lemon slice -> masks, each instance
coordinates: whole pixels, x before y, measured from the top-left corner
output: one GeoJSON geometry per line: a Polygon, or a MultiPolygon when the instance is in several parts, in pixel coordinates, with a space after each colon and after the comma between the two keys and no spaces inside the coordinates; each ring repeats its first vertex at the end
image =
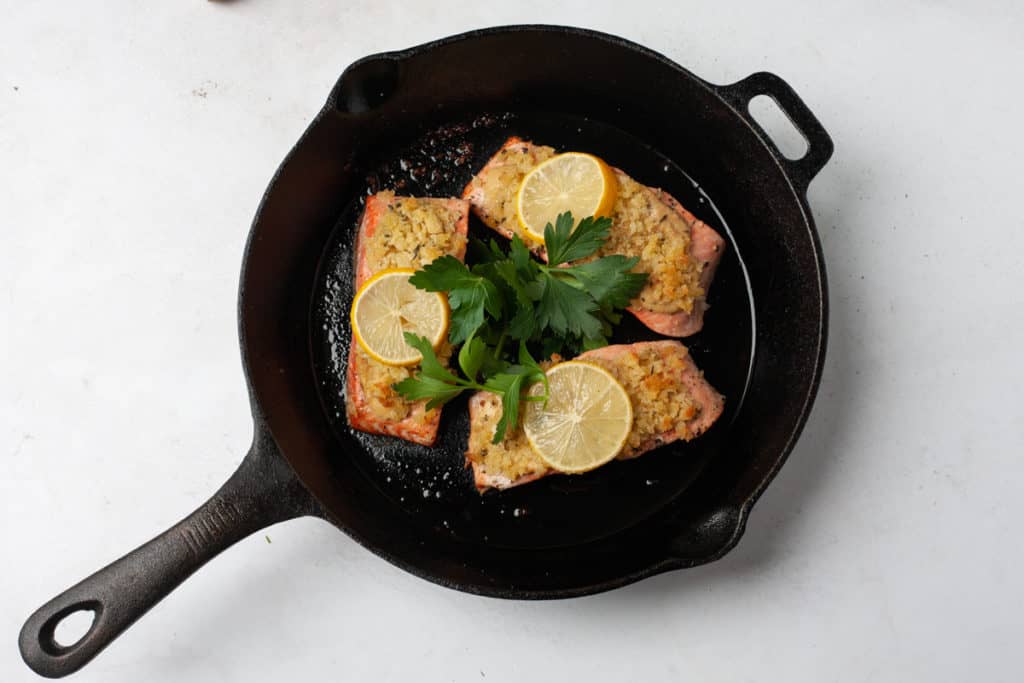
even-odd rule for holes
{"type": "MultiPolygon", "coordinates": [[[[569,361],[555,366],[547,371],[550,393],[546,403],[527,402],[523,422],[525,434],[530,444],[539,457],[553,469],[566,473],[580,473],[596,468],[614,459],[624,446],[633,424],[633,413],[630,399],[625,389],[611,374],[602,368],[585,362],[569,361]]],[[[537,383],[530,388],[529,395],[543,395],[543,383],[537,383]]]]}
{"type": "Polygon", "coordinates": [[[442,293],[419,290],[408,281],[415,270],[403,268],[383,270],[367,280],[355,295],[351,310],[351,320],[354,337],[363,350],[374,359],[387,365],[398,366],[414,365],[422,360],[421,354],[405,342],[404,333],[408,332],[428,338],[435,349],[442,342],[448,330],[449,312],[446,298],[442,293]]]}
{"type": "Polygon", "coordinates": [[[570,211],[575,222],[589,216],[605,216],[611,213],[617,193],[617,179],[609,166],[596,156],[577,152],[569,152],[552,157],[535,167],[524,178],[516,195],[516,209],[519,222],[527,236],[537,241],[543,241],[545,224],[554,224],[558,214],[570,211]]]}

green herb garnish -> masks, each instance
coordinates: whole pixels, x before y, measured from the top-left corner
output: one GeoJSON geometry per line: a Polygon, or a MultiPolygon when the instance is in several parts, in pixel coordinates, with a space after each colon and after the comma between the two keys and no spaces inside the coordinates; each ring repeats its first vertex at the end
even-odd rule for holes
{"type": "Polygon", "coordinates": [[[524,341],[519,345],[519,363],[514,365],[496,359],[483,340],[473,337],[467,340],[458,354],[459,365],[465,377],[458,377],[440,364],[428,339],[409,333],[405,333],[406,342],[422,353],[423,359],[419,373],[394,385],[394,389],[409,400],[429,399],[426,408],[431,409],[443,405],[468,389],[493,393],[502,397],[502,416],[497,424],[492,443],[501,443],[508,429],[515,429],[518,423],[519,404],[521,400],[542,401],[547,400],[547,391],[542,395],[526,397],[521,396],[522,390],[539,381],[548,384],[543,370],[531,356],[524,341]],[[501,369],[493,373],[481,383],[475,379],[488,361],[501,369]]]}
{"type": "Polygon", "coordinates": [[[547,397],[525,397],[521,394],[535,381],[546,381],[542,370],[531,355],[527,345],[534,346],[545,360],[554,354],[571,355],[604,345],[622,316],[617,312],[639,293],[647,280],[647,274],[631,272],[639,260],[616,254],[574,264],[590,257],[607,241],[612,221],[607,218],[584,217],[575,228],[571,214],[565,212],[544,229],[547,264],[534,260],[520,237],[514,235],[507,253],[493,239],[486,243],[476,239],[471,244],[476,263],[471,267],[450,256],[442,256],[415,273],[409,281],[421,290],[446,292],[451,310],[449,342],[463,345],[458,357],[462,378],[440,365],[427,339],[406,334],[406,341],[424,356],[419,374],[394,385],[395,390],[409,400],[429,399],[428,408],[440,406],[467,389],[492,391],[502,397],[503,413],[494,437],[494,444],[503,440],[507,431],[518,426],[519,400],[543,400],[547,397]],[[518,348],[518,356],[513,362],[512,350],[518,348]]]}

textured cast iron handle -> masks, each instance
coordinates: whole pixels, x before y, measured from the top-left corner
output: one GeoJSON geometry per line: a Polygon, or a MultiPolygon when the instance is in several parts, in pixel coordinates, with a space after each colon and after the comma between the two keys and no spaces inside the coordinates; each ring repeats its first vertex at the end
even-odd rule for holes
{"type": "Polygon", "coordinates": [[[834,150],[832,139],[818,120],[789,84],[779,77],[769,72],[757,72],[736,83],[716,87],[719,94],[732,104],[745,120],[755,127],[772,148],[779,163],[785,168],[790,179],[801,191],[805,191],[811,181],[830,159],[834,150]],[[795,160],[786,158],[749,112],[749,101],[760,95],[771,97],[807,141],[808,149],[802,158],[795,160]]]}
{"type": "Polygon", "coordinates": [[[269,438],[258,438],[235,473],[207,502],[175,526],[52,599],[31,615],[21,630],[18,642],[23,659],[34,672],[50,678],[63,677],[80,669],[125,630],[188,577],[223,550],[256,531],[277,522],[315,512],[315,503],[269,438]],[[93,624],[79,641],[69,646],[59,645],[54,636],[58,623],[68,615],[83,610],[94,612],[93,624]]]}

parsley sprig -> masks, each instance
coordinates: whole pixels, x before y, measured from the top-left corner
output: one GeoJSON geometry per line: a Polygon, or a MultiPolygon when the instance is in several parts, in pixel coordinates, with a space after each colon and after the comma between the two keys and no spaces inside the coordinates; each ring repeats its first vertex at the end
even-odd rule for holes
{"type": "Polygon", "coordinates": [[[615,254],[589,260],[608,239],[611,219],[588,217],[575,226],[571,213],[563,213],[544,230],[544,244],[548,257],[547,264],[531,258],[530,250],[518,236],[514,236],[506,253],[493,238],[487,243],[475,239],[472,244],[475,265],[469,266],[451,256],[442,256],[415,273],[409,281],[422,290],[447,293],[451,311],[449,342],[463,345],[458,357],[462,378],[440,365],[427,339],[406,334],[406,341],[423,354],[420,373],[393,386],[409,400],[429,399],[428,408],[438,407],[468,389],[490,391],[502,397],[503,412],[494,436],[494,444],[503,440],[507,431],[517,426],[520,400],[546,400],[546,396],[522,397],[522,392],[536,381],[546,381],[543,371],[527,349],[532,345],[545,360],[554,354],[570,355],[606,345],[614,327],[622,319],[619,310],[637,295],[647,280],[647,274],[631,272],[639,260],[615,254]],[[518,347],[517,359],[512,357],[512,350],[518,347]]]}
{"type": "Polygon", "coordinates": [[[421,353],[423,357],[419,373],[394,385],[395,390],[409,400],[428,399],[427,409],[435,408],[453,399],[467,389],[494,393],[502,397],[502,413],[491,442],[500,444],[509,428],[514,429],[518,422],[520,401],[547,401],[547,379],[543,370],[530,354],[524,341],[519,342],[519,363],[511,364],[494,356],[492,351],[480,338],[470,337],[462,347],[458,355],[458,363],[465,377],[458,377],[439,362],[429,340],[421,336],[405,333],[406,342],[421,353]],[[522,390],[539,381],[544,383],[545,393],[533,396],[522,396],[522,390]],[[477,378],[482,375],[484,379],[478,383],[477,378]]]}

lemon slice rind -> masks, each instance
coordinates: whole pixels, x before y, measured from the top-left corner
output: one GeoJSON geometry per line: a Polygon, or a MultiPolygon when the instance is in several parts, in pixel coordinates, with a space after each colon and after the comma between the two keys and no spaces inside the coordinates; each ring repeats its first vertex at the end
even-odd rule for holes
{"type": "Polygon", "coordinates": [[[609,166],[596,156],[579,152],[567,152],[550,158],[530,170],[520,184],[515,197],[517,219],[524,236],[536,242],[543,242],[545,226],[549,223],[554,224],[558,215],[567,211],[571,212],[575,222],[589,216],[606,216],[612,212],[617,192],[617,179],[609,166]]]}
{"type": "MultiPolygon", "coordinates": [[[[604,465],[616,457],[625,444],[633,425],[632,405],[626,390],[608,371],[594,364],[578,361],[570,361],[555,366],[547,372],[550,395],[547,403],[528,402],[524,411],[523,426],[527,440],[537,455],[551,468],[564,473],[582,473],[604,465]]],[[[530,388],[530,395],[541,395],[544,386],[539,383],[530,388]]]]}
{"type": "Polygon", "coordinates": [[[378,362],[392,366],[411,366],[422,362],[421,354],[405,342],[404,333],[409,332],[428,338],[435,349],[442,343],[447,333],[449,322],[449,311],[445,294],[420,290],[408,282],[415,270],[408,268],[394,268],[378,272],[363,284],[353,299],[350,315],[353,337],[366,354],[378,362]]]}

